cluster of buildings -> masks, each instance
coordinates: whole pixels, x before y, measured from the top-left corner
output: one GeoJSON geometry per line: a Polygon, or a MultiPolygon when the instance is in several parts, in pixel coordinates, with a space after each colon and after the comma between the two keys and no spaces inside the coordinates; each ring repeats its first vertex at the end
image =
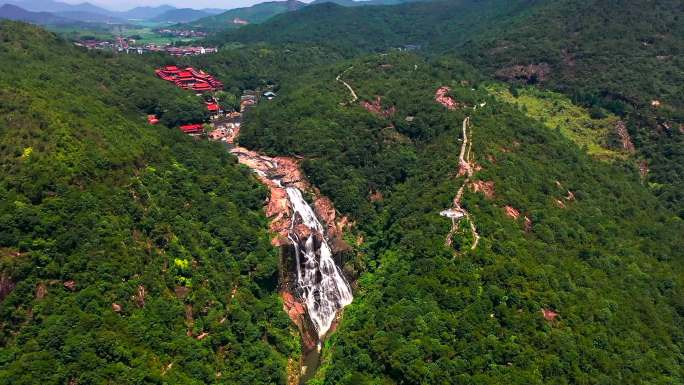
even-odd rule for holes
{"type": "Polygon", "coordinates": [[[176,66],[167,66],[155,71],[156,75],[162,79],[173,83],[177,86],[181,88],[198,92],[209,92],[218,90],[223,88],[223,84],[211,75],[200,70],[196,70],[192,67],[188,67],[182,69],[176,66]]]}
{"type": "Polygon", "coordinates": [[[274,99],[277,95],[273,91],[269,90],[265,91],[260,95],[258,91],[249,90],[245,90],[242,95],[240,99],[240,112],[244,112],[253,106],[257,104],[260,98],[264,98],[270,100],[274,99]]]}
{"type": "MultiPolygon", "coordinates": [[[[155,75],[164,80],[170,82],[183,89],[194,91],[203,96],[207,110],[210,112],[212,130],[206,132],[209,139],[231,143],[239,131],[243,113],[258,103],[261,98],[269,100],[277,97],[270,86],[265,92],[250,90],[245,90],[240,99],[239,111],[223,111],[218,101],[209,93],[222,89],[224,85],[211,75],[203,71],[190,67],[182,68],[170,65],[155,70],[155,75]]],[[[200,136],[205,134],[205,124],[201,123],[180,125],[179,129],[184,133],[193,136],[200,136]]],[[[159,123],[158,118],[154,115],[148,115],[148,123],[152,125],[159,123]]]]}
{"type": "Polygon", "coordinates": [[[194,56],[214,53],[218,52],[218,48],[214,47],[193,46],[177,47],[167,46],[162,50],[166,53],[172,56],[194,56]]]}
{"type": "Polygon", "coordinates": [[[194,56],[215,53],[219,51],[217,47],[189,46],[177,47],[169,44],[165,45],[148,44],[140,45],[136,45],[136,40],[119,37],[116,41],[85,40],[74,43],[75,45],[92,50],[108,50],[130,54],[142,54],[156,52],[165,53],[174,56],[194,56]]]}
{"type": "Polygon", "coordinates": [[[162,29],[158,29],[153,32],[162,35],[160,36],[168,37],[191,38],[203,38],[207,36],[206,32],[191,30],[162,29]]]}

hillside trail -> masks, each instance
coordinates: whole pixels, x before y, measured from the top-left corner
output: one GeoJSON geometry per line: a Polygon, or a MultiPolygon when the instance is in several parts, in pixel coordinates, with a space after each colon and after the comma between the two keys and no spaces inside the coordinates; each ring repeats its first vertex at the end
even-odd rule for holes
{"type": "Polygon", "coordinates": [[[359,99],[357,95],[353,89],[348,83],[341,79],[342,75],[353,68],[353,65],[345,70],[336,77],[336,81],[340,82],[350,91],[352,98],[349,102],[350,104],[355,102],[359,99]]]}
{"type": "Polygon", "coordinates": [[[480,237],[470,213],[461,206],[461,201],[465,188],[469,182],[474,172],[471,160],[472,146],[472,129],[468,130],[470,123],[470,116],[467,116],[463,121],[462,125],[463,139],[459,155],[459,167],[458,176],[465,175],[466,177],[453,200],[452,207],[439,213],[452,220],[452,226],[446,238],[445,242],[447,246],[452,247],[454,235],[458,233],[461,220],[463,217],[468,221],[473,238],[473,243],[469,249],[475,250],[479,243],[480,237]]]}

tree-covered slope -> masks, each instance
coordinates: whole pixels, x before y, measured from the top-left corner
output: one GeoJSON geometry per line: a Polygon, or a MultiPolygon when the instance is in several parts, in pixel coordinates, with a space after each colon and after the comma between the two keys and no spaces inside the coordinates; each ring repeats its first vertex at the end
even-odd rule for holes
{"type": "Polygon", "coordinates": [[[308,177],[357,221],[357,258],[346,262],[345,270],[359,275],[354,302],[345,310],[341,324],[324,349],[323,365],[313,384],[568,383],[677,383],[682,381],[683,270],[681,247],[682,220],[666,210],[642,183],[630,162],[596,160],[558,131],[530,118],[517,107],[492,96],[469,66],[450,60],[425,61],[407,54],[389,54],[317,69],[282,88],[278,99],[255,108],[242,131],[241,144],[274,153],[303,155],[308,177]],[[472,153],[478,166],[461,199],[482,239],[472,252],[473,234],[465,221],[450,247],[444,243],[452,223],[438,213],[449,206],[464,178],[457,175],[462,119],[472,116],[472,153]],[[446,85],[461,107],[451,112],[434,101],[436,88],[446,85]],[[350,91],[334,79],[339,73],[361,99],[350,104],[350,91]],[[359,103],[376,101],[381,100],[368,112],[359,103]],[[558,312],[545,319],[541,309],[558,312]]]}
{"type": "Polygon", "coordinates": [[[277,254],[270,244],[262,208],[265,190],[218,145],[193,140],[163,126],[147,126],[143,109],[161,106],[183,96],[152,76],[149,65],[135,58],[91,56],[46,32],[20,23],[0,23],[0,162],[2,169],[0,181],[0,384],[197,384],[216,383],[237,384],[284,383],[288,357],[298,355],[298,341],[277,295],[277,254]],[[140,87],[148,89],[150,99],[144,99],[140,87]]]}
{"type": "Polygon", "coordinates": [[[326,45],[351,54],[372,50],[383,50],[411,45],[417,45],[427,49],[442,47],[447,41],[451,47],[462,42],[481,28],[486,28],[488,21],[510,15],[515,15],[536,2],[535,0],[516,0],[512,1],[492,0],[479,1],[469,0],[460,0],[448,1],[435,1],[406,3],[392,6],[352,7],[345,7],[332,3],[325,3],[308,6],[296,12],[279,15],[260,25],[250,26],[226,33],[223,39],[229,41],[282,43],[304,43],[326,45]]]}
{"type": "Polygon", "coordinates": [[[346,8],[328,4],[308,7],[299,12],[277,17],[262,25],[242,29],[226,35],[225,39],[249,42],[262,41],[277,43],[304,42],[332,47],[350,56],[366,51],[379,51],[411,45],[428,54],[449,54],[462,58],[487,75],[512,82],[533,84],[565,93],[577,102],[594,109],[599,115],[602,110],[618,114],[625,122],[639,157],[650,171],[645,180],[670,208],[682,215],[684,168],[684,108],[680,89],[684,79],[684,64],[681,58],[684,47],[684,28],[681,22],[682,3],[674,0],[645,2],[629,0],[599,1],[556,0],[542,1],[470,1],[466,0],[406,4],[388,7],[364,7],[346,8]]]}
{"type": "Polygon", "coordinates": [[[563,0],[538,6],[522,16],[494,24],[491,29],[472,37],[469,43],[453,51],[478,68],[494,76],[516,82],[529,82],[525,69],[534,66],[547,66],[546,74],[535,75],[535,81],[542,86],[564,92],[579,103],[617,113],[625,121],[639,156],[648,166],[650,172],[646,180],[665,202],[682,217],[684,210],[682,190],[684,186],[684,101],[681,90],[684,79],[684,25],[681,21],[684,5],[678,1],[640,1],[626,0],[604,1],[581,1],[563,0]]]}
{"type": "Polygon", "coordinates": [[[281,1],[272,1],[259,3],[249,7],[238,8],[229,10],[220,14],[206,17],[188,23],[188,26],[210,31],[220,31],[238,28],[243,25],[242,22],[253,23],[262,23],[276,15],[297,10],[305,6],[305,3],[295,0],[285,0],[281,1]]]}

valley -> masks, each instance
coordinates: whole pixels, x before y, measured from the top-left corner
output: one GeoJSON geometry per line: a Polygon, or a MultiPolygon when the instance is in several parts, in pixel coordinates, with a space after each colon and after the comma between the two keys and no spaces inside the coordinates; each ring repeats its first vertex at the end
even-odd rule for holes
{"type": "Polygon", "coordinates": [[[269,2],[227,10],[186,10],[187,3],[112,11],[136,22],[61,24],[67,13],[101,10],[47,1],[44,17],[59,23],[0,21],[0,254],[0,384],[336,385],[451,384],[674,384],[684,382],[684,269],[681,176],[684,132],[678,86],[684,37],[676,16],[682,7],[672,0],[645,5],[629,0],[610,2],[563,0],[374,1],[362,4],[350,1],[269,2]]]}

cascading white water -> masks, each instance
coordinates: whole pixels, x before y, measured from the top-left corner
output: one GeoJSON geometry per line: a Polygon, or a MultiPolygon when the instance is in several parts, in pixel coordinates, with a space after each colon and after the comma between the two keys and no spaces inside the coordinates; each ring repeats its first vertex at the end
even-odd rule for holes
{"type": "Polygon", "coordinates": [[[339,268],[335,263],[332,257],[332,252],[325,236],[325,231],[312,209],[304,199],[300,190],[294,187],[287,187],[286,191],[294,212],[289,236],[295,247],[296,255],[298,289],[301,290],[302,296],[306,304],[308,313],[318,333],[319,337],[323,337],[329,329],[336,315],[337,311],[351,303],[353,298],[350,287],[339,268]],[[299,223],[298,219],[312,232],[306,239],[300,239],[294,228],[299,223]]]}

